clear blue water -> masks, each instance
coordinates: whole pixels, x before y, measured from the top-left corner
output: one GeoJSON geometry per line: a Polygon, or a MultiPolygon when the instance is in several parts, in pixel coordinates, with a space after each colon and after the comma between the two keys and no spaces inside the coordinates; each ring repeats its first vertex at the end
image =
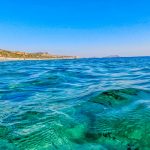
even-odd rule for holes
{"type": "Polygon", "coordinates": [[[26,61],[0,62],[0,150],[146,150],[150,149],[150,57],[141,57],[137,58],[123,58],[101,59],[87,59],[65,60],[35,61],[26,61]]]}

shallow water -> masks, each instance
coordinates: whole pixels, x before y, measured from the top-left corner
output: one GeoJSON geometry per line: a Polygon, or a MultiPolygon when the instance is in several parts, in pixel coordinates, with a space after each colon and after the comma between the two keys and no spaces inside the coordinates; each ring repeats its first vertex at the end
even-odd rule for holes
{"type": "Polygon", "coordinates": [[[0,62],[0,150],[84,150],[146,150],[150,149],[150,57],[140,57],[138,58],[124,58],[102,59],[84,59],[70,60],[28,61],[0,62]]]}

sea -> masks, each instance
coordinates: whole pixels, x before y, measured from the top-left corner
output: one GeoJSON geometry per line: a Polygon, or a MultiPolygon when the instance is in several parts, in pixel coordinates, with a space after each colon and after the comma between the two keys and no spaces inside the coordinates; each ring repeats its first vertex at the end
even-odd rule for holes
{"type": "Polygon", "coordinates": [[[92,58],[65,60],[50,60],[6,61],[0,62],[0,150],[150,150],[150,57],[141,57],[123,58],[92,58]]]}

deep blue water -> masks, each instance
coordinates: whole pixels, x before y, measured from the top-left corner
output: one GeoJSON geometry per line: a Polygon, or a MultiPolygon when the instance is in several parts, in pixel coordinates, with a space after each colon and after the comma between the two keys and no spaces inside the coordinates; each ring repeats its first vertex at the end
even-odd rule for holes
{"type": "Polygon", "coordinates": [[[22,61],[0,62],[0,150],[85,150],[146,150],[150,149],[150,57],[138,57],[136,58],[86,59],[64,60],[34,61],[22,61]]]}

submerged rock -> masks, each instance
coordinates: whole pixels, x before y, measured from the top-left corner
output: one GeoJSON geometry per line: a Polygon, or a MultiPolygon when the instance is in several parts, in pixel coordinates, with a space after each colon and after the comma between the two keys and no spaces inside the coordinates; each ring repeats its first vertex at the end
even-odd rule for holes
{"type": "Polygon", "coordinates": [[[0,140],[0,150],[19,150],[11,143],[10,143],[6,140],[0,140]]]}
{"type": "Polygon", "coordinates": [[[105,91],[101,93],[97,96],[91,99],[90,101],[95,103],[99,103],[100,104],[108,107],[112,107],[124,105],[128,103],[133,101],[133,100],[137,99],[137,98],[140,94],[144,92],[145,94],[149,92],[147,91],[142,90],[142,91],[139,89],[129,88],[125,88],[127,89],[123,89],[111,90],[105,91]]]}

